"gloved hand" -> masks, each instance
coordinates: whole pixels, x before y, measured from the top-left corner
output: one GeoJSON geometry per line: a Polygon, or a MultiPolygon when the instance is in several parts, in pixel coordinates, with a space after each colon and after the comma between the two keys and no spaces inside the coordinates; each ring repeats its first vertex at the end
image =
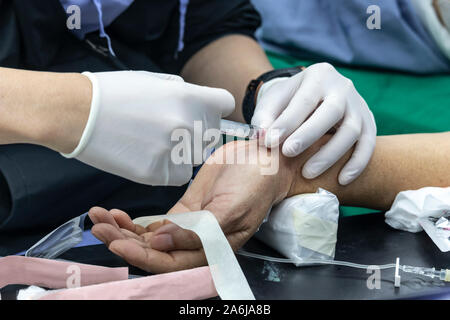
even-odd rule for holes
{"type": "Polygon", "coordinates": [[[320,175],[335,163],[357,142],[353,155],[339,174],[339,184],[344,185],[348,184],[359,176],[369,162],[375,146],[376,134],[376,125],[372,114],[363,98],[359,95],[351,81],[337,72],[333,66],[327,63],[319,63],[309,67],[302,72],[290,78],[280,78],[274,79],[262,85],[258,93],[256,109],[252,120],[252,124],[268,129],[264,143],[268,147],[273,147],[284,142],[282,149],[283,154],[288,157],[293,157],[300,154],[331,129],[338,125],[337,131],[331,140],[318,152],[307,161],[303,168],[302,175],[306,178],[312,179],[320,175]]]}
{"type": "Polygon", "coordinates": [[[202,137],[205,130],[212,128],[219,128],[221,118],[233,112],[235,103],[232,95],[226,90],[199,86],[187,83],[180,77],[172,75],[151,73],[143,71],[118,71],[118,72],[84,73],[92,82],[93,94],[89,118],[78,146],[71,154],[62,154],[69,158],[75,158],[89,165],[136,182],[152,185],[182,185],[188,182],[192,175],[194,144],[194,121],[202,121],[202,137]],[[172,132],[177,128],[187,129],[191,137],[191,163],[175,164],[171,158],[172,149],[180,141],[171,141],[172,132]]]}

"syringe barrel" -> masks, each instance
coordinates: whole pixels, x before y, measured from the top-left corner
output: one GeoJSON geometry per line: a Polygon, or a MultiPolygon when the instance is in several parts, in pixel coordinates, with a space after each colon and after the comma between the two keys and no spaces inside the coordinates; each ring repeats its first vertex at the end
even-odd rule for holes
{"type": "Polygon", "coordinates": [[[417,274],[433,278],[437,277],[441,280],[448,281],[450,282],[450,270],[442,269],[437,271],[434,267],[432,268],[417,267],[404,265],[401,268],[404,272],[417,274]]]}
{"type": "Polygon", "coordinates": [[[240,138],[244,138],[252,140],[261,137],[262,129],[256,126],[246,124],[228,120],[222,119],[220,122],[220,129],[221,133],[225,135],[232,136],[240,138]]]}

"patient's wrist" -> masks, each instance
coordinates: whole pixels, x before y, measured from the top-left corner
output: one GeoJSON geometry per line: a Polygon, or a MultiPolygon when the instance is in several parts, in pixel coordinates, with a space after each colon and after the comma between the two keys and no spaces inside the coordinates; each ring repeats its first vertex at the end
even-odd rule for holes
{"type": "Polygon", "coordinates": [[[283,156],[281,150],[278,148],[269,149],[259,144],[257,140],[243,141],[228,142],[214,153],[214,160],[208,159],[207,163],[210,162],[231,164],[229,163],[230,155],[236,160],[235,165],[244,165],[243,170],[252,170],[258,168],[254,172],[259,175],[265,176],[270,182],[276,190],[276,194],[273,200],[275,204],[287,197],[296,177],[296,171],[297,163],[296,159],[290,158],[283,156]]]}
{"type": "Polygon", "coordinates": [[[332,135],[328,134],[321,138],[315,143],[301,154],[294,158],[288,158],[293,161],[294,171],[294,176],[293,181],[288,192],[288,197],[290,197],[299,194],[316,192],[319,187],[327,189],[335,185],[333,183],[334,180],[337,186],[337,175],[332,178],[336,180],[327,179],[323,179],[323,176],[325,173],[314,179],[307,179],[303,177],[302,170],[305,164],[313,155],[319,151],[321,147],[325,144],[331,139],[332,135]]]}

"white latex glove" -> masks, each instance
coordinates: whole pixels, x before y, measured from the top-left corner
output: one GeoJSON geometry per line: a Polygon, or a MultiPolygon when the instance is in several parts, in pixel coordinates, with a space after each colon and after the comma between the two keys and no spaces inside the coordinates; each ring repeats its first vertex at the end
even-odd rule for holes
{"type": "Polygon", "coordinates": [[[192,175],[193,161],[189,164],[175,164],[171,159],[171,150],[180,141],[171,141],[172,132],[179,128],[187,129],[193,139],[194,121],[202,121],[202,137],[205,130],[212,128],[219,128],[221,118],[233,112],[235,104],[233,96],[226,90],[199,86],[183,82],[182,78],[174,75],[158,74],[142,71],[117,71],[119,72],[82,73],[92,81],[93,95],[89,118],[78,146],[71,154],[62,154],[69,158],[75,158],[89,165],[136,182],[152,185],[182,185],[188,182],[192,175]]]}
{"type": "Polygon", "coordinates": [[[357,142],[355,149],[351,158],[339,174],[339,184],[344,185],[348,184],[358,177],[367,165],[374,150],[376,138],[376,125],[372,114],[363,98],[359,95],[351,81],[338,73],[334,67],[327,63],[319,63],[309,67],[302,72],[290,78],[280,78],[274,79],[262,85],[258,93],[256,109],[252,120],[252,124],[268,129],[264,143],[268,147],[273,147],[284,142],[281,152],[288,157],[296,157],[334,127],[339,124],[338,128],[332,139],[307,161],[303,168],[302,174],[306,178],[311,179],[320,175],[335,163],[357,142]]]}

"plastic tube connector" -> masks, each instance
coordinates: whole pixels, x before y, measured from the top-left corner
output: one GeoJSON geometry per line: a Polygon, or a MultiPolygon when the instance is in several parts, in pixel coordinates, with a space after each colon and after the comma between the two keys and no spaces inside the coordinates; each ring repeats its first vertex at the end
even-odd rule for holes
{"type": "Polygon", "coordinates": [[[399,275],[400,263],[400,259],[401,258],[397,257],[396,262],[394,278],[394,286],[398,288],[401,286],[401,276],[399,275]]]}
{"type": "Polygon", "coordinates": [[[450,282],[450,269],[446,269],[446,273],[445,276],[444,281],[449,282],[450,282]]]}

